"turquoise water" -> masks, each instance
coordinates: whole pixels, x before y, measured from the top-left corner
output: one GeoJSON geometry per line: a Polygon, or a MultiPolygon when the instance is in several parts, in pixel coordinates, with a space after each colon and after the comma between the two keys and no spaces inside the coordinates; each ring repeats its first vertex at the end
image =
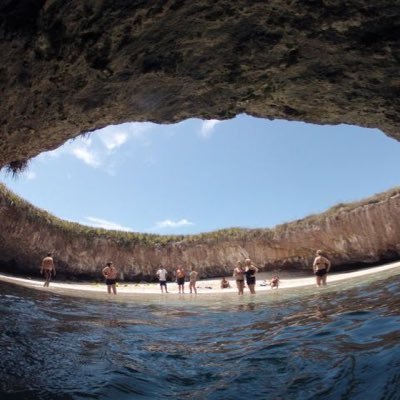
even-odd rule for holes
{"type": "Polygon", "coordinates": [[[386,272],[377,281],[375,277],[330,286],[326,289],[311,288],[275,291],[254,296],[208,296],[180,299],[151,296],[142,301],[128,302],[105,301],[67,297],[46,292],[39,292],[0,282],[0,342],[2,353],[0,360],[0,399],[269,399],[400,399],[400,276],[393,272],[386,272]]]}

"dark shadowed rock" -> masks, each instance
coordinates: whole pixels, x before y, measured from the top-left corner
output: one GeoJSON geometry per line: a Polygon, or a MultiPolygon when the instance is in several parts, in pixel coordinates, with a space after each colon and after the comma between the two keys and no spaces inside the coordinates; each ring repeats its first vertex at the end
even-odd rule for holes
{"type": "Polygon", "coordinates": [[[292,0],[255,1],[251,0],[169,0],[2,0],[0,7],[0,50],[2,58],[0,69],[0,166],[12,163],[17,165],[45,150],[53,149],[79,134],[112,124],[133,121],[176,122],[191,117],[226,119],[241,113],[267,118],[279,118],[325,124],[345,123],[378,128],[399,140],[400,106],[400,0],[394,0],[292,0]]]}

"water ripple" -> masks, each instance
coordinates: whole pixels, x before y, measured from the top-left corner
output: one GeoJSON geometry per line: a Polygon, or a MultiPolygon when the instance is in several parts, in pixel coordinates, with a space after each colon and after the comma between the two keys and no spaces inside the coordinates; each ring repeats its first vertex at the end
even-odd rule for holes
{"type": "Polygon", "coordinates": [[[289,295],[277,295],[272,299],[252,298],[220,300],[215,304],[187,302],[180,304],[118,303],[66,298],[48,293],[39,293],[0,283],[0,309],[1,317],[0,344],[2,351],[0,362],[0,399],[61,399],[244,399],[371,399],[400,400],[400,328],[399,301],[400,276],[392,276],[377,282],[366,282],[344,290],[338,286],[325,291],[294,292],[289,295]]]}

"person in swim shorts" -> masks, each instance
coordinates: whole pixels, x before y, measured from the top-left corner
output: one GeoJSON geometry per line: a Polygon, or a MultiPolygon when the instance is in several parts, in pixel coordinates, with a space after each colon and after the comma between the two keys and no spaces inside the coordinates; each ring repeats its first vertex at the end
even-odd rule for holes
{"type": "Polygon", "coordinates": [[[47,256],[43,258],[40,270],[40,274],[45,276],[46,281],[45,279],[44,287],[49,287],[50,281],[52,277],[52,274],[55,278],[56,272],[53,258],[52,257],[52,253],[47,253],[47,256]]]}
{"type": "Polygon", "coordinates": [[[112,262],[107,262],[106,266],[102,271],[102,273],[106,280],[107,290],[108,294],[111,294],[111,290],[114,295],[118,294],[117,293],[116,287],[116,283],[118,271],[112,262]]]}
{"type": "Polygon", "coordinates": [[[159,269],[157,270],[156,274],[159,280],[160,288],[162,293],[164,293],[164,289],[165,289],[165,293],[168,293],[167,286],[167,275],[168,273],[166,269],[161,265],[159,269]]]}
{"type": "Polygon", "coordinates": [[[184,290],[185,278],[186,274],[184,269],[181,267],[179,267],[176,271],[176,276],[178,287],[179,293],[182,294],[180,293],[184,294],[184,290]]]}
{"type": "Polygon", "coordinates": [[[327,273],[329,272],[331,267],[331,263],[327,258],[323,256],[323,254],[322,250],[317,250],[315,260],[314,258],[313,266],[313,270],[316,277],[316,284],[318,287],[325,286],[326,284],[327,277],[327,273]]]}
{"type": "Polygon", "coordinates": [[[236,266],[233,272],[233,276],[236,280],[237,287],[238,289],[238,293],[239,295],[243,295],[244,293],[244,284],[245,274],[245,270],[242,265],[241,261],[238,261],[236,266]]]}

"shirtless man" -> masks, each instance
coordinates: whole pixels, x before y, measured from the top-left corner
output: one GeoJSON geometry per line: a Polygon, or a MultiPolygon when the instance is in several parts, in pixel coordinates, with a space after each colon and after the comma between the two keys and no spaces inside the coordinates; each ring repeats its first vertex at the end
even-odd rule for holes
{"type": "Polygon", "coordinates": [[[316,258],[314,259],[313,266],[313,270],[316,277],[316,283],[318,287],[327,285],[326,284],[327,274],[329,271],[331,266],[331,262],[325,257],[322,255],[322,251],[321,250],[317,250],[316,254],[316,258]]]}
{"type": "Polygon", "coordinates": [[[106,266],[102,271],[102,273],[106,280],[107,290],[108,294],[111,294],[111,289],[114,295],[118,294],[117,293],[116,288],[116,282],[118,271],[112,262],[107,262],[106,266]]]}
{"type": "Polygon", "coordinates": [[[43,258],[40,271],[40,274],[44,274],[44,276],[46,280],[44,284],[44,287],[49,287],[50,282],[52,275],[52,273],[55,278],[56,272],[53,258],[51,253],[48,253],[46,257],[43,258]]]}
{"type": "Polygon", "coordinates": [[[176,271],[176,277],[178,286],[179,294],[184,294],[185,275],[186,275],[185,270],[181,267],[179,267],[176,271]]]}

